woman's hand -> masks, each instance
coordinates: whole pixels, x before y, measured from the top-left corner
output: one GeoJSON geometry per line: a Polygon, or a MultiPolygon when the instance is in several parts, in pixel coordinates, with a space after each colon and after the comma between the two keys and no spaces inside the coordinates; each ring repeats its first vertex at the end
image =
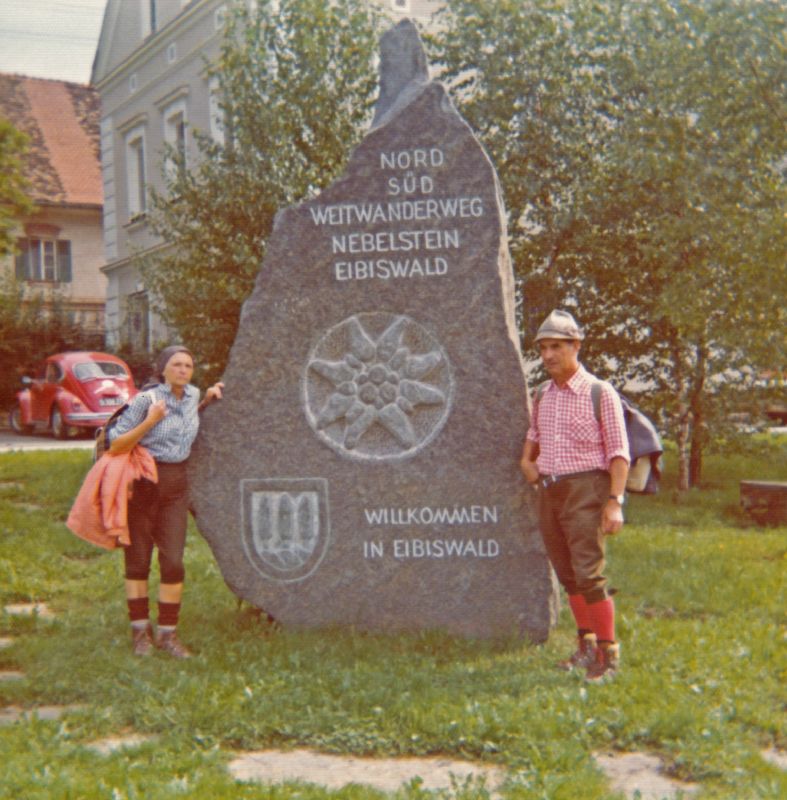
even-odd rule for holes
{"type": "Polygon", "coordinates": [[[200,404],[200,409],[201,409],[209,405],[214,401],[222,399],[224,386],[223,382],[218,382],[209,388],[208,388],[202,401],[200,404]]]}
{"type": "Polygon", "coordinates": [[[155,424],[162,420],[167,415],[166,404],[163,399],[154,402],[150,405],[147,412],[146,419],[155,424]]]}

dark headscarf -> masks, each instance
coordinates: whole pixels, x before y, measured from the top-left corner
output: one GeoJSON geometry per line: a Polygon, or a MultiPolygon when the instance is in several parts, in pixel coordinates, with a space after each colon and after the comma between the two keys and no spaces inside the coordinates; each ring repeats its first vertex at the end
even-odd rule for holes
{"type": "Polygon", "coordinates": [[[170,359],[177,353],[186,353],[193,359],[193,355],[186,347],[179,345],[174,345],[164,348],[158,355],[155,366],[155,371],[161,383],[165,382],[163,373],[166,366],[170,359]]]}

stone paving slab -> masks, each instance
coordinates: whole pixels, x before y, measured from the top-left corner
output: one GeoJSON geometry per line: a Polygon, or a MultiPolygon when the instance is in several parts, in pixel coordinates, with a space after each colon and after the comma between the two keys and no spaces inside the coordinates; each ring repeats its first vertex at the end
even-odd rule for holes
{"type": "Polygon", "coordinates": [[[4,612],[9,615],[14,616],[36,616],[41,619],[53,619],[55,615],[49,608],[47,604],[42,602],[35,603],[23,603],[9,604],[4,606],[4,612]]]}
{"type": "Polygon", "coordinates": [[[670,778],[664,774],[661,760],[656,756],[643,753],[608,753],[595,755],[596,762],[608,777],[613,790],[624,793],[626,797],[638,800],[671,800],[679,795],[688,796],[699,790],[697,784],[678,781],[670,778]]]}
{"type": "Polygon", "coordinates": [[[0,650],[8,648],[12,646],[14,639],[10,637],[0,637],[0,650]]]}
{"type": "Polygon", "coordinates": [[[20,680],[24,679],[25,675],[23,672],[15,670],[0,670],[0,682],[6,682],[11,681],[20,680]]]}
{"type": "Polygon", "coordinates": [[[0,725],[10,725],[22,720],[36,718],[42,721],[54,721],[59,719],[65,714],[72,711],[79,710],[85,706],[78,705],[46,705],[32,708],[23,708],[19,706],[10,706],[0,709],[0,725]]]}
{"type": "Polygon", "coordinates": [[[474,763],[443,758],[369,758],[329,755],[307,750],[281,751],[267,750],[241,754],[229,764],[229,770],[237,781],[256,781],[264,783],[277,783],[285,781],[300,781],[317,784],[332,789],[339,789],[351,783],[368,785],[383,791],[395,791],[418,776],[423,780],[421,787],[426,790],[452,789],[452,776],[460,786],[469,778],[484,779],[487,789],[494,789],[501,784],[505,776],[504,769],[474,763]]]}
{"type": "Polygon", "coordinates": [[[123,735],[113,736],[89,743],[86,747],[101,755],[109,755],[115,752],[123,750],[132,749],[155,739],[153,736],[138,734],[127,734],[123,735]]]}
{"type": "Polygon", "coordinates": [[[762,751],[763,758],[769,763],[782,770],[787,770],[787,752],[774,748],[770,748],[762,751]]]}

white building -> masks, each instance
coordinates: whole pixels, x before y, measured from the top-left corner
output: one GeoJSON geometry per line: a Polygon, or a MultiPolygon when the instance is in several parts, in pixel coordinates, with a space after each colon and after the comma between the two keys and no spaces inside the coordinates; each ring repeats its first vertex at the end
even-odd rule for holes
{"type": "MultiPolygon", "coordinates": [[[[167,142],[183,150],[187,158],[196,158],[197,150],[188,129],[194,128],[220,135],[216,117],[216,100],[206,73],[206,64],[219,56],[225,19],[232,2],[222,0],[108,0],[93,68],[92,82],[101,97],[101,162],[104,192],[104,272],[108,280],[106,303],[107,346],[116,347],[124,343],[136,350],[150,350],[167,337],[165,328],[152,312],[146,288],[132,263],[132,257],[162,245],[147,226],[148,188],[152,185],[162,191],[162,152],[167,142]]],[[[368,0],[383,6],[394,17],[409,16],[426,22],[443,0],[368,0]]]]}

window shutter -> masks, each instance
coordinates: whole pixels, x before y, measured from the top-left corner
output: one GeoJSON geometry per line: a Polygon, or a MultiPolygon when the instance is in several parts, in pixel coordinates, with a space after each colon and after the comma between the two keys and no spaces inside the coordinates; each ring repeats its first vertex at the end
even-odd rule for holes
{"type": "Polygon", "coordinates": [[[27,238],[20,238],[17,243],[20,252],[16,255],[15,262],[15,269],[16,279],[24,281],[29,278],[29,244],[27,238]]]}
{"type": "Polygon", "coordinates": [[[57,256],[58,280],[61,282],[72,282],[71,244],[69,240],[57,240],[57,256]]]}

